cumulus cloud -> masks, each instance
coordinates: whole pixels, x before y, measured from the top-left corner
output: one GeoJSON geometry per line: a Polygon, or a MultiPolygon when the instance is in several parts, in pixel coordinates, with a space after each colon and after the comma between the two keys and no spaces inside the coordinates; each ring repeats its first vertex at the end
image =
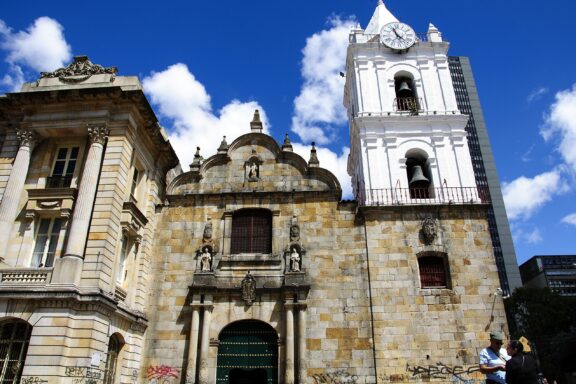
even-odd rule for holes
{"type": "Polygon", "coordinates": [[[217,114],[212,111],[211,98],[203,85],[198,81],[185,64],[177,63],[160,72],[155,72],[143,79],[144,89],[154,105],[158,107],[159,115],[171,121],[172,127],[169,133],[170,140],[184,168],[192,162],[196,147],[201,147],[201,155],[206,158],[215,154],[223,135],[229,144],[239,136],[250,132],[250,125],[255,109],[259,109],[261,118],[264,124],[264,132],[268,133],[266,113],[256,101],[244,102],[234,100],[220,110],[217,114]]]}
{"type": "Polygon", "coordinates": [[[545,140],[558,139],[558,149],[564,160],[570,167],[574,171],[576,171],[576,83],[571,89],[558,92],[555,96],[555,101],[550,108],[550,112],[545,116],[545,124],[541,132],[545,140]]]}
{"type": "Polygon", "coordinates": [[[572,225],[576,226],[576,213],[573,213],[566,216],[561,220],[563,223],[572,225]]]}
{"type": "Polygon", "coordinates": [[[568,186],[562,179],[561,171],[558,169],[543,173],[532,178],[528,178],[523,176],[516,179],[511,182],[503,184],[503,191],[504,199],[509,219],[511,220],[528,219],[541,207],[555,196],[568,191],[568,186]]]}
{"type": "Polygon", "coordinates": [[[292,130],[306,143],[314,141],[320,144],[327,144],[333,142],[338,136],[337,132],[347,120],[346,111],[342,105],[344,80],[338,73],[344,69],[349,30],[357,23],[352,19],[342,20],[338,16],[329,20],[330,28],[317,33],[308,38],[304,50],[303,48],[302,73],[304,84],[294,102],[294,115],[292,119],[292,130]]]}
{"type": "Polygon", "coordinates": [[[8,53],[5,60],[9,65],[9,71],[0,81],[2,85],[9,86],[14,90],[19,89],[24,80],[24,69],[30,69],[36,71],[51,71],[64,66],[72,58],[71,49],[65,39],[62,26],[55,20],[48,17],[40,17],[25,31],[14,32],[0,19],[0,35],[2,39],[0,47],[8,53]]]}
{"type": "MultiPolygon", "coordinates": [[[[328,148],[322,147],[316,147],[317,151],[317,156],[320,163],[320,167],[330,170],[338,179],[341,185],[342,191],[342,199],[351,199],[353,198],[350,178],[347,173],[347,161],[349,153],[349,147],[343,147],[341,152],[337,153],[328,148]]],[[[308,161],[310,157],[310,148],[312,147],[298,143],[293,143],[293,151],[298,154],[308,161]]]]}

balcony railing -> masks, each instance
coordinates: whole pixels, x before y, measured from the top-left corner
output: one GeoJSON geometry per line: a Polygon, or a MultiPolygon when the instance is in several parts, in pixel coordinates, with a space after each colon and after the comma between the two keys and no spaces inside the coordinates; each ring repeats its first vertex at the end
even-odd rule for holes
{"type": "Polygon", "coordinates": [[[408,112],[416,114],[421,110],[420,106],[422,103],[420,98],[408,97],[401,98],[395,98],[394,103],[394,112],[408,112]]]}
{"type": "Polygon", "coordinates": [[[444,187],[440,188],[400,188],[358,190],[356,198],[360,206],[383,206],[406,205],[413,205],[466,204],[488,204],[490,201],[490,196],[487,188],[471,187],[444,187]]]}
{"type": "Polygon", "coordinates": [[[22,285],[24,286],[40,284],[46,284],[50,282],[52,273],[52,268],[24,268],[20,269],[0,270],[0,285],[22,285]]]}
{"type": "Polygon", "coordinates": [[[69,188],[71,184],[72,178],[72,176],[49,176],[51,177],[47,177],[46,186],[46,188],[69,188]]]}

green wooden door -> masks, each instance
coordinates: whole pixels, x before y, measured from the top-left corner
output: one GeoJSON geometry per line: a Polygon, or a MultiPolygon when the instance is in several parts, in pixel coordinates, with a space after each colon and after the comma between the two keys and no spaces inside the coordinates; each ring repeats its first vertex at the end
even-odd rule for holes
{"type": "Polygon", "coordinates": [[[278,384],[278,336],[275,330],[269,325],[263,322],[255,320],[243,320],[231,324],[224,328],[220,334],[217,365],[217,384],[278,384]]]}

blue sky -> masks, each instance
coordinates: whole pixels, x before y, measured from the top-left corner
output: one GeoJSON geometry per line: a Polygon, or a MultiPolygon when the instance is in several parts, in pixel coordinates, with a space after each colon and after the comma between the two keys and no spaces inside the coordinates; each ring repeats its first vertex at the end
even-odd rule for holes
{"type": "MultiPolygon", "coordinates": [[[[295,0],[288,2],[223,0],[210,2],[188,1],[123,1],[115,3],[28,0],[5,2],[0,13],[0,93],[13,91],[23,81],[35,81],[40,71],[51,71],[68,64],[73,55],[87,54],[94,63],[118,67],[120,75],[136,75],[143,81],[147,95],[168,132],[186,170],[198,144],[205,157],[213,155],[224,134],[229,142],[247,130],[254,108],[260,108],[268,132],[280,142],[288,132],[297,150],[308,160],[310,141],[318,142],[321,166],[331,169],[340,179],[346,193],[350,189],[345,170],[348,142],[348,131],[342,104],[343,81],[337,73],[343,71],[348,28],[358,23],[365,28],[376,6],[376,0],[295,0]]],[[[575,254],[576,220],[576,54],[574,47],[576,3],[571,0],[555,0],[547,3],[516,0],[498,1],[415,0],[411,2],[387,0],[385,5],[400,20],[411,25],[418,32],[425,32],[431,21],[451,44],[450,54],[470,57],[480,95],[499,175],[502,183],[519,263],[537,254],[575,254]]]]}

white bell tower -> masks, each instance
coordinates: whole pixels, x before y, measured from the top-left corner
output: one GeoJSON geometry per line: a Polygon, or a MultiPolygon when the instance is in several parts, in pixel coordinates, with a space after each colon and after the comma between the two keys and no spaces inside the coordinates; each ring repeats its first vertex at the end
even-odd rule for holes
{"type": "Polygon", "coordinates": [[[432,199],[439,202],[479,200],[465,129],[468,117],[459,111],[449,69],[447,55],[449,43],[443,40],[441,34],[435,26],[430,23],[427,34],[417,35],[410,26],[399,21],[386,7],[383,2],[379,0],[373,16],[365,30],[351,29],[347,54],[344,104],[348,111],[351,146],[348,168],[356,197],[365,202],[388,204],[402,203],[412,199],[432,199]]]}

